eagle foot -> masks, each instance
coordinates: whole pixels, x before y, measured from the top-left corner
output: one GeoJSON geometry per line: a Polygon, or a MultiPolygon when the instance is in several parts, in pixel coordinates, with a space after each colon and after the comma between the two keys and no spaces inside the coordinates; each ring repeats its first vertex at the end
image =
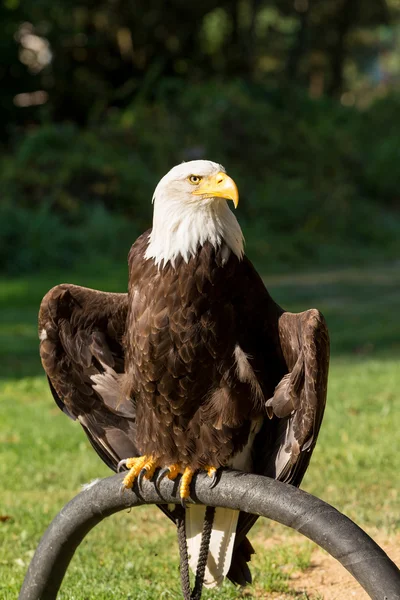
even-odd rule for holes
{"type": "MultiPolygon", "coordinates": [[[[179,492],[182,506],[186,507],[186,502],[190,495],[190,485],[193,477],[196,471],[188,466],[184,467],[176,463],[161,469],[157,477],[156,484],[157,488],[159,486],[163,478],[167,476],[170,480],[174,480],[181,472],[182,476],[179,487],[179,492]]],[[[206,466],[199,470],[205,470],[211,479],[210,487],[214,487],[217,480],[217,468],[213,466],[206,466]]]]}
{"type": "Polygon", "coordinates": [[[144,455],[144,456],[125,459],[118,464],[118,472],[123,465],[130,470],[125,477],[122,484],[123,489],[131,489],[136,479],[138,478],[138,484],[141,484],[143,478],[151,479],[158,465],[155,457],[144,455]]]}
{"type": "MultiPolygon", "coordinates": [[[[118,465],[118,472],[122,467],[126,467],[129,471],[123,480],[122,489],[131,489],[137,478],[139,488],[142,483],[143,479],[151,479],[158,465],[158,460],[151,456],[145,456],[129,458],[120,461],[118,465]]],[[[186,501],[190,495],[190,485],[196,470],[188,466],[184,467],[177,462],[161,469],[157,477],[156,486],[158,487],[165,475],[171,480],[175,480],[180,473],[182,476],[179,486],[179,492],[182,506],[186,506],[186,501]]],[[[211,480],[210,487],[214,487],[217,480],[217,467],[207,465],[199,470],[206,471],[211,480]]]]}
{"type": "MultiPolygon", "coordinates": [[[[184,508],[186,505],[186,501],[190,495],[190,484],[195,473],[195,470],[191,469],[190,467],[186,467],[183,472],[182,478],[180,484],[180,491],[181,503],[184,508]]],[[[214,487],[217,479],[217,469],[216,467],[208,465],[198,470],[205,470],[211,479],[210,487],[214,487]]]]}

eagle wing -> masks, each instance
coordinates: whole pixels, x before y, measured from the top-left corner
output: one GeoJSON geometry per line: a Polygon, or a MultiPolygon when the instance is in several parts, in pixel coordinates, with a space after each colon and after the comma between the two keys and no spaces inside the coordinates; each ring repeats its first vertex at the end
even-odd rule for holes
{"type": "MultiPolygon", "coordinates": [[[[266,403],[268,417],[264,419],[263,425],[255,440],[253,448],[253,463],[255,472],[299,487],[306,470],[316,443],[324,412],[326,400],[330,349],[328,329],[323,315],[317,309],[312,309],[296,314],[282,311],[277,320],[277,328],[280,348],[287,367],[287,372],[276,386],[273,394],[266,403]]],[[[247,563],[254,551],[246,535],[257,520],[257,516],[241,512],[239,517],[232,564],[228,577],[242,584],[252,580],[247,563]]],[[[274,313],[268,310],[268,319],[274,313]]]]}
{"type": "Polygon", "coordinates": [[[306,472],[317,438],[325,409],[329,362],[329,335],[324,317],[316,308],[297,314],[285,312],[280,316],[278,325],[280,345],[288,370],[276,387],[273,395],[266,403],[267,412],[271,418],[277,417],[276,432],[273,445],[268,447],[266,454],[258,466],[261,472],[282,481],[298,486],[306,472]]]}
{"type": "Polygon", "coordinates": [[[135,444],[135,410],[133,402],[124,396],[123,383],[125,362],[122,341],[124,335],[128,304],[127,294],[107,293],[69,284],[61,284],[50,290],[42,300],[39,317],[40,357],[54,398],[59,407],[70,417],[79,421],[94,448],[106,464],[115,471],[120,459],[138,454],[135,444]]]}

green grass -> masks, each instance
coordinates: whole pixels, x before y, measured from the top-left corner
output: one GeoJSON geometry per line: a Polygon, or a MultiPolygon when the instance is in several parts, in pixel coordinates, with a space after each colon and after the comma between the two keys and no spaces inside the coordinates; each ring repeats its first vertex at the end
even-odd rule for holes
{"type": "MultiPolygon", "coordinates": [[[[267,279],[267,284],[275,299],[289,310],[301,310],[313,306],[320,308],[326,316],[332,337],[332,357],[327,410],[316,451],[302,487],[337,507],[373,534],[391,535],[400,526],[398,476],[395,448],[400,426],[399,389],[400,324],[397,314],[400,298],[400,270],[388,267],[380,270],[349,271],[267,279]]],[[[49,288],[60,281],[59,275],[0,281],[0,482],[0,597],[8,600],[16,597],[34,549],[50,521],[66,502],[76,494],[84,482],[110,474],[89,445],[80,427],[62,414],[52,400],[38,359],[36,325],[36,315],[40,299],[49,288]]],[[[59,597],[68,600],[123,598],[134,600],[179,599],[180,595],[177,546],[174,528],[156,508],[142,507],[110,518],[95,529],[82,544],[70,566],[59,597]]],[[[229,583],[225,583],[222,590],[204,593],[205,600],[263,596],[269,592],[286,593],[290,598],[289,577],[292,572],[307,567],[313,545],[290,530],[264,520],[258,522],[251,534],[257,553],[252,562],[254,585],[245,592],[240,592],[229,583]]],[[[126,278],[125,269],[100,276],[70,275],[61,279],[104,289],[124,290],[126,278]]]]}

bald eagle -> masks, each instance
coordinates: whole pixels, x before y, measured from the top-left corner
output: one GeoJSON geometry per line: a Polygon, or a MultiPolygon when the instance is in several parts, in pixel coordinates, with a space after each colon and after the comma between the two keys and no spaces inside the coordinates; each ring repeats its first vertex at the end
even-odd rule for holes
{"type": "MultiPolygon", "coordinates": [[[[273,477],[298,487],[308,466],[322,420],[326,397],[329,355],[328,331],[323,316],[316,308],[297,314],[287,312],[274,302],[246,254],[241,228],[226,200],[238,204],[238,189],[221,165],[203,159],[176,165],[159,181],[154,194],[153,227],[138,238],[129,252],[129,285],[127,294],[107,293],[69,284],[58,285],[47,293],[41,304],[39,318],[40,355],[56,403],[67,415],[79,421],[96,452],[111,469],[127,468],[124,487],[132,487],[137,476],[152,478],[157,467],[172,480],[180,474],[180,493],[183,501],[190,496],[190,480],[196,471],[205,470],[212,478],[221,466],[273,477]]],[[[242,585],[252,580],[247,563],[254,551],[246,536],[257,517],[229,509],[218,508],[215,516],[204,583],[209,587],[220,584],[225,576],[242,585]]],[[[205,507],[185,504],[187,540],[191,567],[196,570],[205,507]]]]}

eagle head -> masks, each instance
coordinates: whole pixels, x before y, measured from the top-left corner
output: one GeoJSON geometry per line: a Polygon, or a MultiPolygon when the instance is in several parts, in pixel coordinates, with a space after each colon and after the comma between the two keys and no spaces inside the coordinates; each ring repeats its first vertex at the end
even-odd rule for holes
{"type": "Polygon", "coordinates": [[[181,255],[186,263],[200,248],[208,241],[216,248],[224,243],[240,260],[243,255],[243,234],[235,217],[227,204],[227,200],[232,200],[236,209],[239,199],[238,189],[232,178],[227,175],[223,165],[207,160],[196,160],[180,164],[172,168],[160,181],[155,190],[153,198],[154,208],[153,223],[145,258],[155,260],[157,265],[164,266],[169,263],[174,266],[176,258],[181,255]]]}

